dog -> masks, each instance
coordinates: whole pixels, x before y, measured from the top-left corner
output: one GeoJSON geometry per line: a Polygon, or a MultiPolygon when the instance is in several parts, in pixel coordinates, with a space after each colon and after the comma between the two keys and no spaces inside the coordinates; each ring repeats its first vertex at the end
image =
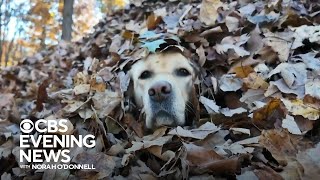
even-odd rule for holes
{"type": "Polygon", "coordinates": [[[162,126],[191,126],[194,120],[198,118],[198,113],[196,113],[199,105],[196,96],[194,84],[197,77],[196,65],[186,58],[182,53],[174,51],[162,52],[148,55],[145,59],[140,60],[133,64],[129,72],[129,76],[133,82],[133,94],[135,103],[145,114],[145,125],[146,129],[153,129],[162,126]]]}

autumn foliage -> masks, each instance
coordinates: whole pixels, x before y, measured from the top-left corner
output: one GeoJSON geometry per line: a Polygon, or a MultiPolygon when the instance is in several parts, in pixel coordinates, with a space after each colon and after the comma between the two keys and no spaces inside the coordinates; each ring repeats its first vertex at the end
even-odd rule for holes
{"type": "Polygon", "coordinates": [[[318,179],[320,175],[319,145],[320,87],[320,61],[319,57],[320,27],[319,2],[310,0],[304,1],[271,0],[265,1],[225,1],[221,0],[167,1],[138,1],[132,1],[131,6],[107,16],[96,25],[93,33],[74,43],[61,42],[56,46],[22,59],[17,66],[2,70],[0,77],[0,169],[2,179],[19,178],[67,179],[71,178],[106,179],[212,179],[217,178],[236,179],[318,179]],[[127,71],[134,62],[169,46],[184,50],[190,59],[197,62],[200,72],[196,85],[200,108],[198,112],[201,119],[192,127],[162,127],[149,134],[143,131],[143,115],[132,103],[127,95],[131,83],[127,71]],[[91,149],[71,147],[72,164],[90,163],[95,165],[96,170],[49,170],[39,171],[19,168],[19,122],[26,118],[34,120],[67,118],[70,122],[74,135],[95,134],[97,145],[91,149]]]}

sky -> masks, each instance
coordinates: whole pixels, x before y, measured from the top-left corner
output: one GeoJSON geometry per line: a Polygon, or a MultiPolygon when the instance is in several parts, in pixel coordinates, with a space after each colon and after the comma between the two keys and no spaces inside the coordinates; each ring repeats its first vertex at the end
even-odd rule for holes
{"type": "MultiPolygon", "coordinates": [[[[15,17],[12,17],[8,25],[9,29],[9,31],[7,35],[6,40],[11,40],[14,36],[17,27],[24,26],[25,30],[27,30],[27,24],[23,23],[22,21],[15,17]]],[[[26,3],[27,5],[28,6],[24,6],[24,11],[27,12],[30,8],[29,0],[13,0],[14,4],[17,6],[22,3],[26,3]]],[[[95,15],[98,20],[102,19],[103,15],[100,10],[98,6],[96,5],[95,15]]],[[[23,33],[21,34],[22,38],[27,36],[25,35],[27,34],[23,33]]],[[[77,0],[75,0],[75,3],[77,3],[77,0]]],[[[59,7],[55,7],[53,8],[57,8],[59,7]]],[[[3,8],[2,6],[1,8],[3,8]]],[[[17,39],[17,36],[16,37],[17,39]]]]}

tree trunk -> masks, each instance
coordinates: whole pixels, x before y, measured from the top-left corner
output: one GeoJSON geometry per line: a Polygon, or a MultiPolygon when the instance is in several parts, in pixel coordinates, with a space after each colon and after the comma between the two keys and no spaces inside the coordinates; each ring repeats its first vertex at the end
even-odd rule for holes
{"type": "Polygon", "coordinates": [[[74,0],[64,0],[63,10],[63,14],[62,31],[62,39],[68,41],[70,41],[72,37],[71,35],[72,31],[72,27],[73,21],[72,22],[73,8],[74,0]]]}

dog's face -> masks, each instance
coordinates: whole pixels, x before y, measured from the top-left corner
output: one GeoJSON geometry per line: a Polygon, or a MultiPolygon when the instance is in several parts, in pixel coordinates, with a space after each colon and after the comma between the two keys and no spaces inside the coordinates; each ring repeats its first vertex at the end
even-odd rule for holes
{"type": "Polygon", "coordinates": [[[150,129],[156,127],[164,125],[170,126],[185,125],[186,123],[185,117],[186,109],[192,110],[192,106],[190,106],[190,99],[194,90],[195,71],[189,60],[180,53],[176,52],[172,52],[168,53],[162,53],[149,55],[146,59],[136,62],[132,67],[130,71],[130,75],[133,82],[133,86],[134,96],[136,103],[139,107],[143,108],[146,115],[145,124],[146,128],[150,129]]]}

